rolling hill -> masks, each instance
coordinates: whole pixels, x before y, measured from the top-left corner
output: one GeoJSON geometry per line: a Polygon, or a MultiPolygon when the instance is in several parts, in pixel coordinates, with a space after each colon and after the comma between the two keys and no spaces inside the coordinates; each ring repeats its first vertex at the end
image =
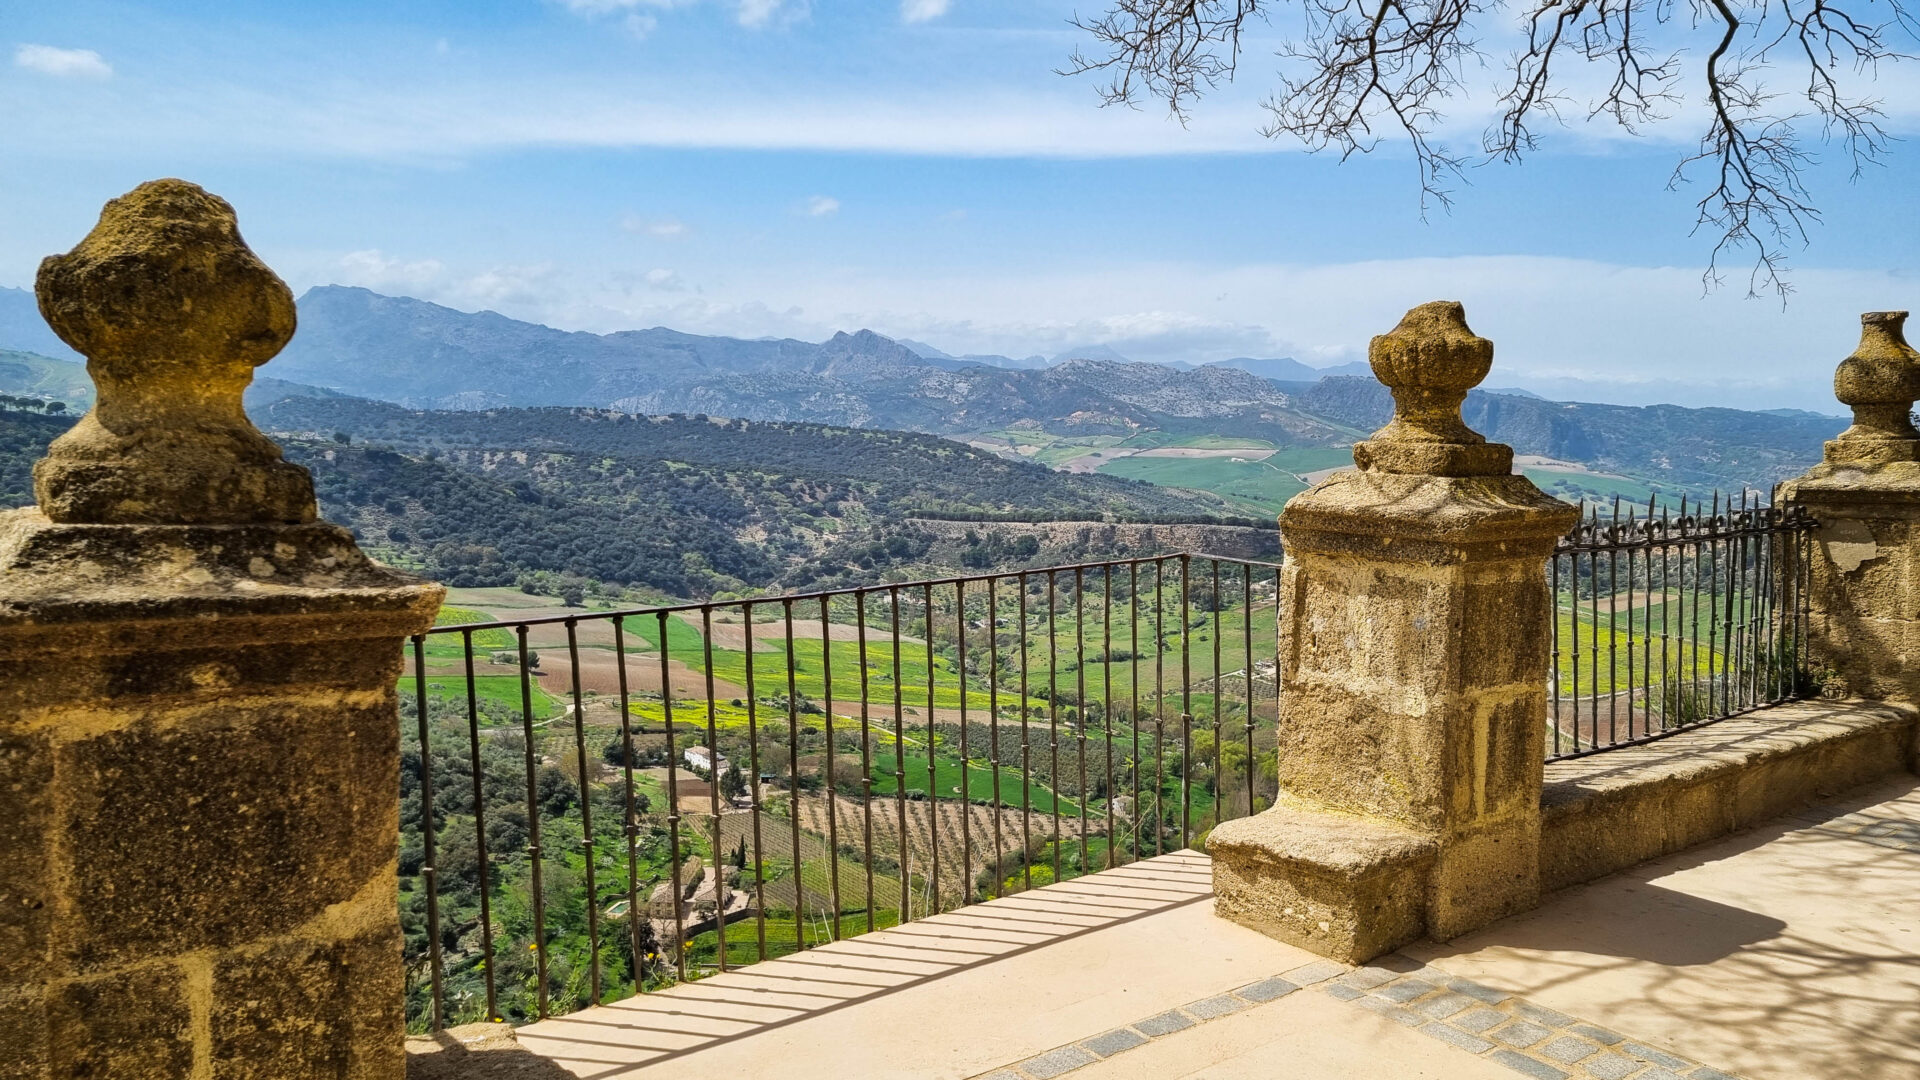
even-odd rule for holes
{"type": "MultiPolygon", "coordinates": [[[[1111,477],[1061,473],[929,435],[775,422],[635,415],[611,411],[568,408],[429,411],[336,396],[329,398],[285,397],[251,406],[254,420],[312,473],[324,516],[352,529],[378,556],[460,587],[587,579],[679,598],[766,587],[793,589],[964,563],[970,543],[951,531],[918,527],[915,514],[983,519],[1015,514],[1068,519],[1217,521],[1236,512],[1224,499],[1111,477]]],[[[31,503],[31,464],[74,419],[0,407],[0,507],[31,503]]]]}

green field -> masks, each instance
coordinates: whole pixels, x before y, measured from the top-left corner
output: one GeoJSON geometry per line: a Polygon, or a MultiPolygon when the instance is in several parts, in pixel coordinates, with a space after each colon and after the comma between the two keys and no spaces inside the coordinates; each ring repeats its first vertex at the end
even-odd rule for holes
{"type": "MultiPolygon", "coordinates": [[[[957,798],[963,773],[957,755],[943,752],[936,754],[933,786],[937,798],[957,798]]],[[[1027,797],[1034,813],[1052,814],[1057,806],[1062,815],[1079,813],[1078,805],[1066,799],[1056,799],[1049,788],[1035,779],[1027,784],[1027,797]]],[[[993,770],[983,759],[970,762],[967,771],[968,798],[978,801],[990,801],[994,795],[993,770]]],[[[904,755],[907,789],[909,793],[927,789],[928,759],[924,751],[910,751],[904,755]]],[[[1022,774],[1015,768],[1003,766],[1000,771],[1000,801],[1016,809],[1022,806],[1022,774]]],[[[873,792],[876,797],[893,795],[898,786],[891,768],[893,760],[890,749],[882,761],[886,770],[877,769],[873,792]]]]}
{"type": "MultiPolygon", "coordinates": [[[[759,946],[760,932],[755,918],[751,916],[730,924],[726,928],[729,967],[790,955],[800,950],[796,939],[803,931],[809,948],[834,940],[831,919],[816,917],[809,920],[802,932],[792,917],[769,915],[765,921],[766,952],[763,958],[759,946]]],[[[687,959],[690,967],[718,969],[718,931],[707,931],[690,939],[687,959]]],[[[867,932],[868,926],[864,910],[842,913],[842,934],[848,936],[867,932]]],[[[897,908],[875,910],[873,929],[885,929],[899,925],[897,908]]]]}
{"type": "MultiPolygon", "coordinates": [[[[517,675],[477,675],[473,680],[476,700],[494,702],[516,714],[521,712],[523,704],[521,682],[517,675]]],[[[426,680],[428,696],[456,703],[464,707],[466,700],[466,681],[463,675],[429,675],[426,680]]],[[[529,684],[534,720],[543,720],[560,711],[560,703],[542,689],[536,681],[529,684]]],[[[401,688],[410,691],[415,688],[415,680],[409,676],[401,678],[401,688]]]]}
{"type": "MultiPolygon", "coordinates": [[[[1262,460],[1220,457],[1186,458],[1129,456],[1104,464],[1097,470],[1104,474],[1147,481],[1156,484],[1201,490],[1219,494],[1259,514],[1277,514],[1286,501],[1309,486],[1300,474],[1348,465],[1352,462],[1350,448],[1298,448],[1278,451],[1262,460]]],[[[1188,438],[1178,445],[1201,447],[1210,440],[1188,438]]],[[[1233,441],[1211,440],[1231,447],[1233,441]]]]}
{"type": "Polygon", "coordinates": [[[1566,696],[1606,695],[1629,687],[1694,680],[1765,661],[1749,653],[1774,646],[1762,632],[1756,642],[1752,629],[1743,625],[1749,614],[1746,597],[1737,597],[1730,612],[1723,597],[1716,610],[1699,611],[1690,596],[1630,609],[1610,605],[1607,598],[1581,598],[1576,606],[1564,592],[1559,599],[1555,644],[1559,654],[1559,692],[1566,696]],[[1734,626],[1735,643],[1726,641],[1728,623],[1734,626]]]}
{"type": "Polygon", "coordinates": [[[1224,458],[1198,458],[1194,459],[1127,457],[1102,465],[1098,471],[1104,474],[1169,486],[1208,491],[1225,497],[1251,512],[1276,515],[1287,500],[1307,487],[1297,476],[1260,461],[1224,458]]]}
{"type": "Polygon", "coordinates": [[[1275,449],[1277,445],[1264,439],[1207,435],[1179,435],[1157,430],[1132,436],[1117,444],[1130,449],[1150,449],[1170,447],[1181,447],[1203,449],[1275,449]]]}

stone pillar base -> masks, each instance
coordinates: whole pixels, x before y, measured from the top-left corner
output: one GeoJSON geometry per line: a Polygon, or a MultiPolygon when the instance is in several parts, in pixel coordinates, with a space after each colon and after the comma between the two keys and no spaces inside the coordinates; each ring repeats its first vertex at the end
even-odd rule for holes
{"type": "Polygon", "coordinates": [[[1809,675],[1821,681],[1826,696],[1920,704],[1920,601],[1920,462],[1894,461],[1874,464],[1826,463],[1781,486],[1776,499],[1795,502],[1817,521],[1807,565],[1809,675]]]}
{"type": "Polygon", "coordinates": [[[1347,963],[1362,963],[1424,936],[1426,923],[1426,894],[1438,844],[1430,837],[1381,821],[1283,803],[1267,812],[1221,824],[1209,836],[1218,914],[1277,939],[1347,963]]]}
{"type": "Polygon", "coordinates": [[[404,994],[396,871],[399,750],[395,702],[402,636],[429,626],[444,590],[370,563],[337,526],[140,526],[55,523],[32,507],[0,514],[0,870],[0,1072],[7,1078],[232,1076],[277,1080],[401,1080],[404,994]]]}
{"type": "Polygon", "coordinates": [[[1540,799],[1554,602],[1548,591],[1546,561],[1579,512],[1511,472],[1511,448],[1487,442],[1461,422],[1458,405],[1491,365],[1493,344],[1472,334],[1459,303],[1439,302],[1412,309],[1393,332],[1373,339],[1369,354],[1373,370],[1395,393],[1395,420],[1353,449],[1357,470],[1339,472],[1287,502],[1279,521],[1287,556],[1278,587],[1276,777],[1279,794],[1273,810],[1220,825],[1210,835],[1219,913],[1286,941],[1347,962],[1365,961],[1423,936],[1451,939],[1538,903],[1540,799]]]}

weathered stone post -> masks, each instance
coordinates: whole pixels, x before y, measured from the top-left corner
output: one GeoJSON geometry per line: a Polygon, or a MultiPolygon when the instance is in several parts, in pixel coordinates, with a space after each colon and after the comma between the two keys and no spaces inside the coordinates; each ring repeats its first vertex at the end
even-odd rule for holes
{"type": "Polygon", "coordinates": [[[1539,892],[1538,850],[1551,631],[1546,559],[1578,513],[1512,472],[1512,451],[1469,430],[1458,412],[1466,394],[1490,369],[1493,345],[1470,332],[1459,302],[1434,302],[1415,308],[1369,347],[1373,371],[1394,393],[1393,422],[1353,448],[1356,466],[1289,500],[1280,518],[1285,549],[1280,640],[1279,797],[1270,811],[1221,824],[1210,836],[1218,913],[1330,957],[1358,963],[1425,935],[1445,940],[1536,904],[1539,892]]]}
{"type": "Polygon", "coordinates": [[[1906,311],[1865,313],[1859,347],[1839,365],[1834,379],[1836,398],[1853,408],[1854,423],[1825,446],[1823,462],[1780,488],[1775,501],[1794,501],[1818,521],[1806,567],[1809,666],[1829,694],[1920,705],[1920,435],[1908,418],[1916,398],[1920,398],[1920,356],[1903,338],[1906,311]]]}
{"type": "Polygon", "coordinates": [[[403,1075],[403,979],[396,887],[398,729],[394,696],[403,636],[429,626],[443,589],[370,563],[343,529],[318,521],[310,479],[247,421],[241,400],[254,368],[278,353],[295,329],[291,292],[242,242],[231,206],[190,183],[150,182],[107,204],[96,227],[72,252],[45,260],[36,284],[42,312],[62,338],[88,357],[98,403],[35,467],[37,506],[0,514],[0,1077],[396,1079],[403,1075]]]}

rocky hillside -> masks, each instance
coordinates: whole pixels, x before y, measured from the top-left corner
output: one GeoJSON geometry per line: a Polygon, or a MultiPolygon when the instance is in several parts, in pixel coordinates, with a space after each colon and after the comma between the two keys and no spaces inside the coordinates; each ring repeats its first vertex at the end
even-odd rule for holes
{"type": "MultiPolygon", "coordinates": [[[[898,573],[913,577],[991,557],[992,565],[1033,559],[1039,548],[984,548],[952,530],[917,528],[914,513],[992,515],[1019,512],[1086,518],[1207,520],[1228,510],[1219,499],[1111,477],[1061,474],[1034,464],[1008,460],[935,436],[782,423],[637,416],[607,411],[562,409],[430,412],[359,400],[286,398],[252,409],[255,421],[312,473],[325,517],[353,529],[376,555],[456,585],[508,585],[532,575],[593,580],[683,597],[762,587],[792,589],[898,573]]],[[[0,507],[32,502],[30,466],[74,419],[0,407],[0,507]]],[[[1049,554],[1073,548],[1063,539],[1049,554]]]]}
{"type": "MultiPolygon", "coordinates": [[[[1511,444],[1518,454],[1536,454],[1606,470],[1665,481],[1672,486],[1736,489],[1743,485],[1765,488],[1796,474],[1821,459],[1822,443],[1847,426],[1845,419],[1787,410],[1765,412],[1658,405],[1639,407],[1545,401],[1530,397],[1471,391],[1461,412],[1469,425],[1492,440],[1511,444]]],[[[1385,424],[1392,416],[1391,392],[1372,378],[1329,378],[1297,394],[1299,406],[1317,415],[1366,431],[1385,424]]]]}
{"type": "Polygon", "coordinates": [[[874,332],[840,333],[824,343],[703,337],[660,328],[601,335],[561,331],[484,312],[474,314],[354,288],[321,287],[300,299],[301,331],[275,364],[275,376],[418,408],[457,409],[555,405],[606,408],[645,414],[683,413],[941,433],[978,432],[1026,420],[1064,431],[1127,432],[1198,419],[1290,444],[1315,444],[1341,436],[1336,428],[1298,411],[1275,384],[1235,368],[1209,367],[1191,371],[1111,360],[1072,360],[1041,370],[1018,370],[950,360],[934,361],[874,332]]]}

